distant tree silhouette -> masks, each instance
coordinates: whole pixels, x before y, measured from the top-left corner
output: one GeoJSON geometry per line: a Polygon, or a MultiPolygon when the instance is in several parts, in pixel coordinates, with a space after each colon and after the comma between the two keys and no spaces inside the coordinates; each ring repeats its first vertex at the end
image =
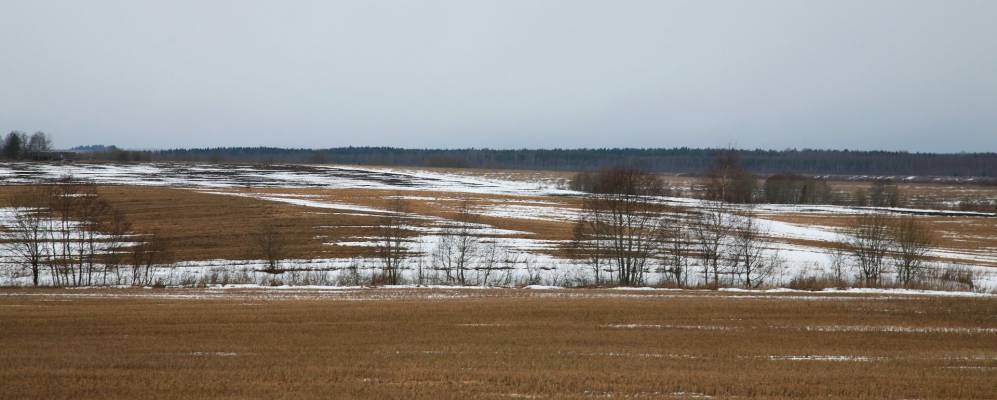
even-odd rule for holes
{"type": "Polygon", "coordinates": [[[24,132],[16,131],[12,131],[6,135],[3,141],[2,149],[0,151],[6,159],[14,160],[19,159],[24,155],[25,147],[27,140],[27,136],[24,132]]]}
{"type": "Polygon", "coordinates": [[[706,174],[708,179],[707,190],[707,197],[711,200],[735,203],[751,203],[753,199],[757,178],[742,167],[737,152],[729,149],[718,152],[706,174]]]}

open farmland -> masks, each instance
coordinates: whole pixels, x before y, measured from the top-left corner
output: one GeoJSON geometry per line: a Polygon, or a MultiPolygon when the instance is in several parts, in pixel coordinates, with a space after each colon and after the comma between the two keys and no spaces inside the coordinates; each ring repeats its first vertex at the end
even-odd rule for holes
{"type": "MultiPolygon", "coordinates": [[[[0,173],[7,185],[0,187],[0,195],[8,199],[25,185],[71,176],[95,183],[101,196],[127,215],[138,235],[155,233],[170,242],[174,265],[160,277],[164,286],[183,282],[218,283],[218,275],[238,275],[240,279],[223,278],[220,282],[278,284],[294,283],[296,272],[311,274],[307,281],[331,284],[337,282],[356,283],[377,270],[374,233],[395,200],[405,200],[406,245],[414,255],[403,268],[406,281],[414,284],[417,267],[433,271],[431,256],[443,229],[467,203],[475,217],[473,233],[497,255],[483,281],[481,267],[473,268],[474,284],[510,286],[533,284],[578,286],[592,284],[591,267],[565,250],[572,243],[574,226],[582,210],[582,193],[566,189],[568,176],[562,173],[436,169],[410,169],[317,165],[281,165],[265,166],[198,164],[59,164],[11,163],[0,167],[0,173]],[[255,256],[250,235],[260,224],[275,223],[286,236],[285,274],[259,274],[262,261],[255,256]],[[357,279],[342,279],[346,269],[357,279]]],[[[765,286],[781,286],[804,273],[818,274],[831,268],[830,250],[847,238],[847,227],[856,216],[876,212],[915,216],[939,236],[927,257],[934,267],[952,266],[972,270],[979,289],[997,289],[997,218],[993,214],[924,209],[884,209],[838,206],[802,206],[762,204],[750,208],[765,237],[764,252],[781,260],[765,286]]],[[[678,215],[699,212],[704,202],[687,197],[663,197],[658,200],[678,215]]],[[[696,192],[696,184],[692,178],[664,177],[676,194],[696,192]]],[[[14,270],[7,254],[6,284],[25,285],[27,277],[14,270]]],[[[668,285],[669,275],[652,267],[647,285],[668,285]]],[[[737,205],[728,212],[735,214],[749,211],[737,205]]]]}
{"type": "Polygon", "coordinates": [[[243,399],[660,399],[997,400],[997,0],[727,1],[240,0],[236,1],[0,0],[0,355],[0,400],[243,399]]]}
{"type": "Polygon", "coordinates": [[[997,300],[993,297],[959,297],[886,295],[672,291],[482,289],[215,290],[197,289],[22,290],[0,292],[0,399],[107,398],[348,398],[642,398],[667,399],[738,398],[947,398],[986,399],[997,395],[997,300]]]}

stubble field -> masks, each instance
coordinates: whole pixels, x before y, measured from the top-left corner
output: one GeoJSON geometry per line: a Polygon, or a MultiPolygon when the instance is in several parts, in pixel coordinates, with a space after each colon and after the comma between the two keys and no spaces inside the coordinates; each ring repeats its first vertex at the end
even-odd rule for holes
{"type": "Polygon", "coordinates": [[[581,290],[468,289],[248,290],[7,290],[0,295],[0,399],[119,398],[424,398],[428,399],[501,398],[961,398],[983,399],[997,397],[997,301],[992,297],[947,297],[884,295],[581,290]]]}

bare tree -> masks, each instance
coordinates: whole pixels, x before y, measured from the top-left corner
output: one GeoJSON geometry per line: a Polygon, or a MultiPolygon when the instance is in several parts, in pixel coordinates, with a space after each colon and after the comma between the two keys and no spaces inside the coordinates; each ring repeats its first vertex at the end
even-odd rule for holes
{"type": "Polygon", "coordinates": [[[115,279],[115,283],[119,283],[121,279],[120,272],[120,267],[127,244],[126,240],[130,236],[131,225],[123,211],[119,209],[113,209],[104,219],[100,221],[100,230],[106,233],[108,240],[103,259],[104,265],[101,281],[102,284],[107,284],[108,273],[112,273],[115,279]]]}
{"type": "Polygon", "coordinates": [[[708,179],[706,196],[708,200],[736,203],[752,203],[757,183],[756,177],[744,169],[740,164],[739,156],[734,149],[725,149],[715,156],[712,164],[706,173],[708,179]]]}
{"type": "Polygon", "coordinates": [[[664,239],[663,255],[665,259],[665,271],[671,275],[677,287],[684,287],[687,285],[688,275],[689,259],[691,254],[690,249],[692,240],[689,231],[676,227],[664,239]]]}
{"type": "Polygon", "coordinates": [[[600,171],[593,188],[593,192],[583,200],[583,212],[576,226],[575,233],[579,242],[589,254],[597,274],[604,259],[615,270],[617,283],[621,285],[639,285],[644,282],[649,260],[659,252],[661,244],[661,230],[665,229],[663,215],[668,208],[656,199],[664,190],[662,183],[655,175],[634,168],[619,168],[600,171]]]}
{"type": "Polygon", "coordinates": [[[891,243],[888,217],[880,213],[862,214],[855,221],[848,244],[850,252],[863,279],[866,286],[874,287],[879,286],[885,260],[890,251],[891,243]]]}
{"type": "Polygon", "coordinates": [[[103,252],[104,240],[100,231],[104,220],[113,212],[112,206],[99,195],[95,184],[82,184],[74,209],[74,214],[76,221],[74,234],[79,256],[77,261],[78,265],[74,286],[89,286],[93,284],[93,278],[96,272],[98,257],[103,252]]]}
{"type": "Polygon", "coordinates": [[[720,287],[721,261],[724,254],[724,247],[729,240],[734,228],[733,220],[728,204],[722,201],[706,201],[703,207],[697,211],[690,219],[690,227],[693,244],[702,263],[702,271],[704,284],[710,287],[710,276],[713,275],[713,287],[720,287]]]}
{"type": "Polygon", "coordinates": [[[408,233],[405,224],[407,215],[410,211],[408,203],[398,195],[391,199],[387,214],[381,217],[377,231],[378,239],[375,250],[382,263],[382,273],[385,284],[396,285],[400,283],[400,271],[404,262],[411,254],[406,244],[408,233]]]}
{"type": "Polygon", "coordinates": [[[765,257],[763,243],[764,233],[758,224],[753,211],[749,210],[735,217],[732,241],[729,249],[732,275],[738,276],[745,288],[756,288],[763,284],[765,279],[769,277],[773,270],[773,265],[769,263],[770,259],[765,257]]]}
{"type": "Polygon", "coordinates": [[[420,242],[415,252],[417,256],[415,262],[415,273],[416,285],[422,286],[428,278],[425,274],[427,259],[426,253],[423,246],[421,242],[420,242]]]}
{"type": "Polygon", "coordinates": [[[890,227],[890,235],[894,245],[896,262],[895,267],[898,281],[905,286],[909,286],[925,268],[924,261],[934,241],[934,237],[928,229],[912,215],[893,221],[890,227]]]}
{"type": "Polygon", "coordinates": [[[54,184],[29,186],[15,196],[11,203],[15,212],[14,220],[17,228],[9,234],[18,236],[16,253],[31,259],[30,263],[35,284],[39,284],[40,269],[45,265],[49,267],[52,284],[56,286],[87,286],[97,284],[106,284],[106,275],[111,265],[117,265],[116,257],[107,256],[110,250],[120,253],[128,226],[123,214],[101,197],[96,185],[63,178],[54,184]]]}
{"type": "Polygon", "coordinates": [[[50,218],[48,210],[44,207],[47,194],[40,186],[30,186],[17,193],[10,202],[10,207],[14,214],[14,224],[5,233],[4,237],[8,242],[12,252],[29,271],[32,277],[32,283],[35,287],[39,286],[41,268],[47,262],[49,255],[48,249],[46,245],[49,235],[46,221],[50,218]]]}
{"type": "Polygon", "coordinates": [[[847,254],[843,245],[835,242],[833,246],[826,251],[829,258],[832,273],[834,277],[836,286],[841,287],[845,286],[846,282],[844,271],[847,265],[847,254]]]}
{"type": "Polygon", "coordinates": [[[27,142],[25,149],[26,153],[31,157],[35,159],[40,159],[44,153],[51,150],[51,141],[47,135],[43,132],[39,131],[31,135],[27,142]]]}
{"type": "Polygon", "coordinates": [[[444,270],[448,283],[467,284],[467,271],[478,256],[481,238],[474,232],[478,225],[478,217],[473,212],[470,199],[461,200],[451,221],[447,221],[441,230],[440,238],[433,252],[433,257],[438,267],[444,270]]]}
{"type": "Polygon", "coordinates": [[[481,257],[479,271],[483,271],[483,275],[479,273],[479,284],[482,286],[488,286],[492,273],[497,267],[502,257],[508,257],[508,254],[500,253],[499,250],[498,241],[494,238],[485,242],[481,257]]]}
{"type": "Polygon", "coordinates": [[[265,272],[272,273],[277,273],[281,272],[280,266],[283,260],[286,256],[285,250],[286,246],[286,241],[277,224],[273,220],[269,220],[260,224],[255,231],[251,233],[251,240],[254,247],[255,255],[263,259],[266,263],[265,272]]]}
{"type": "Polygon", "coordinates": [[[75,265],[77,258],[77,249],[72,238],[75,231],[75,213],[79,200],[82,183],[71,176],[66,176],[57,180],[53,185],[49,186],[48,201],[48,207],[52,212],[53,216],[51,233],[53,237],[50,243],[51,248],[50,253],[54,257],[52,264],[54,284],[58,286],[74,284],[76,273],[75,265]]]}
{"type": "Polygon", "coordinates": [[[600,286],[603,284],[602,271],[608,263],[606,259],[607,255],[607,249],[603,248],[604,241],[600,239],[608,236],[603,225],[598,223],[596,216],[589,213],[584,213],[575,225],[573,232],[574,236],[571,248],[572,252],[577,258],[585,260],[593,271],[596,286],[600,286]]]}
{"type": "Polygon", "coordinates": [[[899,188],[896,183],[888,180],[878,180],[873,183],[869,191],[869,200],[872,206],[877,207],[899,207],[903,205],[903,200],[899,188]]]}
{"type": "Polygon", "coordinates": [[[131,280],[133,286],[152,286],[155,282],[156,274],[161,266],[172,263],[172,253],[167,242],[162,236],[157,233],[153,233],[146,236],[144,241],[136,245],[131,247],[130,261],[132,272],[131,280]]]}

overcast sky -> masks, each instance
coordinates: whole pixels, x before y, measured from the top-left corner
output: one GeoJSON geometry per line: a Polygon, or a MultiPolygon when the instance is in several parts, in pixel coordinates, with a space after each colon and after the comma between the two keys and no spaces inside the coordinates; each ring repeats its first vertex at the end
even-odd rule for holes
{"type": "Polygon", "coordinates": [[[796,147],[938,151],[997,151],[997,1],[917,0],[743,1],[500,0],[408,1],[281,1],[1,0],[0,5],[0,129],[50,132],[58,147],[101,143],[133,148],[265,145],[292,147],[377,146],[527,148],[725,146],[778,149],[796,147]]]}

